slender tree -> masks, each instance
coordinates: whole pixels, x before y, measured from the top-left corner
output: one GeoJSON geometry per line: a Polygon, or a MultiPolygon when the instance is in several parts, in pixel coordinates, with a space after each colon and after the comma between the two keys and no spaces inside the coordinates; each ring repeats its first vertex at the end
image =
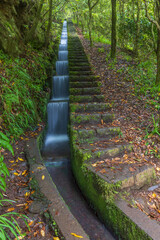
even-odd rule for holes
{"type": "Polygon", "coordinates": [[[133,1],[135,0],[133,0],[132,5],[133,3],[133,17],[135,24],[136,28],[134,36],[134,53],[137,57],[138,55],[139,45],[139,41],[140,25],[140,4],[139,0],[133,1]],[[136,15],[135,12],[135,7],[136,9],[136,15]]]}
{"type": "Polygon", "coordinates": [[[37,13],[31,28],[29,30],[26,37],[26,42],[29,42],[32,38],[33,40],[37,27],[40,20],[42,8],[44,3],[44,0],[41,0],[38,7],[37,13]]]}
{"type": "Polygon", "coordinates": [[[150,16],[148,12],[148,8],[147,1],[145,0],[145,4],[146,16],[149,20],[151,22],[156,25],[157,29],[157,52],[156,50],[157,58],[157,68],[156,81],[156,85],[160,85],[160,0],[156,0],[155,3],[156,1],[155,9],[156,7],[155,12],[155,19],[153,20],[150,16]]]}
{"type": "Polygon", "coordinates": [[[51,28],[52,20],[52,10],[53,0],[50,0],[49,3],[49,13],[48,22],[45,38],[45,47],[48,47],[49,41],[49,36],[51,28]]]}
{"type": "Polygon", "coordinates": [[[88,21],[89,34],[90,46],[92,47],[93,46],[92,33],[92,23],[93,25],[92,12],[93,8],[98,4],[99,0],[98,0],[94,2],[90,0],[88,0],[87,5],[88,3],[89,15],[89,23],[88,21]]]}
{"type": "Polygon", "coordinates": [[[111,0],[112,8],[112,26],[111,41],[111,59],[114,59],[116,56],[116,46],[117,42],[116,29],[116,22],[117,18],[116,14],[117,16],[116,11],[116,0],[111,0]]]}

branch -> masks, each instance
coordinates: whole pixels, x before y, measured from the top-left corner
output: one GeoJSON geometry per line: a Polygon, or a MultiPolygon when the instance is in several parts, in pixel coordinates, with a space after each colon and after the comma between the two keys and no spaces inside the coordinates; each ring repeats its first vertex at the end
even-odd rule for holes
{"type": "Polygon", "coordinates": [[[93,5],[91,8],[91,10],[98,4],[99,0],[97,0],[93,5]]]}
{"type": "Polygon", "coordinates": [[[160,26],[157,21],[154,20],[150,18],[149,13],[148,15],[148,10],[146,0],[144,0],[145,4],[146,16],[147,17],[149,21],[156,25],[157,28],[160,32],[160,26]]]}

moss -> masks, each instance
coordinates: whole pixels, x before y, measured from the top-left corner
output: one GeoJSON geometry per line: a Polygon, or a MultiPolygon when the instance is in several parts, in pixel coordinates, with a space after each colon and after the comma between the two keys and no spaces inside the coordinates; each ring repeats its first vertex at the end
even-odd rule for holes
{"type": "Polygon", "coordinates": [[[100,123],[100,116],[99,114],[85,115],[77,115],[73,114],[75,115],[72,114],[71,116],[71,120],[72,124],[77,124],[84,123],[82,124],[87,123],[100,123]]]}
{"type": "Polygon", "coordinates": [[[45,201],[43,202],[48,202],[48,200],[42,192],[41,192],[38,182],[33,174],[31,176],[32,178],[29,184],[31,189],[35,191],[32,195],[32,197],[36,199],[36,200],[45,201]]]}
{"type": "Polygon", "coordinates": [[[85,102],[89,102],[93,101],[93,97],[91,96],[84,96],[78,95],[80,96],[75,96],[71,95],[70,97],[70,101],[71,103],[78,102],[80,103],[85,102]]]}
{"type": "MultiPolygon", "coordinates": [[[[107,226],[109,228],[116,233],[119,239],[130,240],[151,240],[151,238],[144,232],[121,211],[116,205],[114,201],[114,197],[117,192],[117,190],[120,186],[120,182],[115,185],[106,183],[106,182],[94,173],[88,169],[88,165],[84,164],[83,160],[83,152],[79,149],[72,143],[71,144],[71,153],[72,157],[71,160],[73,172],[80,188],[83,193],[100,217],[104,222],[107,226]]],[[[72,142],[72,136],[71,137],[71,141],[72,142]]]]}
{"type": "Polygon", "coordinates": [[[69,66],[75,66],[77,64],[79,66],[90,66],[90,63],[89,65],[88,61],[83,62],[79,62],[73,61],[75,62],[71,62],[70,61],[69,66]]]}

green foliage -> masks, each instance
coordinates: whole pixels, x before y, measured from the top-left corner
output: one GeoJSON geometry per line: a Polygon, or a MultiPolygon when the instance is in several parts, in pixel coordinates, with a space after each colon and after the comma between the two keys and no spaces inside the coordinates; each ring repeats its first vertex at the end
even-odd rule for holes
{"type": "MultiPolygon", "coordinates": [[[[5,181],[7,176],[9,176],[9,172],[5,163],[4,162],[4,158],[0,151],[0,190],[5,191],[6,191],[6,183],[5,181]]],[[[3,133],[0,130],[0,149],[1,151],[3,147],[3,149],[8,149],[12,154],[13,156],[14,154],[14,152],[12,146],[10,145],[8,137],[3,133]]],[[[0,197],[4,198],[3,197],[3,196],[1,192],[0,193],[0,197]]]]}
{"type": "Polygon", "coordinates": [[[160,131],[159,126],[159,119],[157,120],[156,121],[153,115],[152,116],[153,124],[152,131],[150,132],[148,132],[148,128],[151,126],[148,126],[146,130],[146,134],[145,138],[151,137],[152,135],[156,134],[160,136],[160,132],[159,129],[160,131]]]}
{"type": "Polygon", "coordinates": [[[100,48],[98,48],[98,52],[100,53],[104,53],[105,51],[106,50],[102,47],[100,48]]]}
{"type": "MultiPolygon", "coordinates": [[[[20,227],[19,225],[15,218],[15,217],[19,217],[24,221],[28,228],[29,230],[29,227],[26,221],[26,219],[27,217],[18,213],[12,212],[8,212],[10,213],[7,213],[0,215],[0,239],[5,240],[10,239],[8,240],[12,240],[11,239],[8,234],[8,231],[12,233],[12,234],[15,238],[19,239],[19,236],[23,237],[23,233],[22,235],[20,227]]],[[[12,203],[13,201],[6,199],[1,199],[0,202],[0,206],[3,206],[3,203],[6,202],[12,203]]]]}
{"type": "Polygon", "coordinates": [[[1,118],[3,119],[3,125],[7,133],[15,137],[17,137],[23,134],[24,130],[33,128],[37,122],[44,114],[44,110],[46,106],[46,92],[42,89],[46,86],[47,72],[50,68],[50,61],[48,54],[44,52],[38,52],[31,50],[29,47],[26,52],[26,57],[13,59],[9,57],[2,52],[0,52],[0,61],[3,63],[5,74],[2,78],[1,90],[3,94],[0,97],[2,103],[0,106],[0,112],[2,112],[1,118]]]}

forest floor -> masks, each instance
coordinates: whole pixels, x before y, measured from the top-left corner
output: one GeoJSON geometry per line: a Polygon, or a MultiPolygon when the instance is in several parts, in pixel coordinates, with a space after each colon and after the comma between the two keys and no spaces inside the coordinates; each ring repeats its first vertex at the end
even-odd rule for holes
{"type": "MultiPolygon", "coordinates": [[[[110,45],[99,43],[95,43],[93,47],[91,48],[87,39],[85,39],[80,29],[76,29],[80,38],[86,53],[90,61],[94,75],[100,76],[100,80],[102,84],[101,90],[105,97],[106,102],[112,104],[112,112],[116,115],[113,125],[121,127],[122,136],[118,138],[115,138],[115,142],[120,141],[118,142],[124,141],[133,145],[133,151],[130,155],[125,154],[122,158],[116,159],[116,165],[119,161],[119,167],[123,161],[133,165],[128,169],[133,173],[138,168],[145,165],[154,167],[156,172],[156,178],[154,182],[139,189],[127,189],[125,196],[129,203],[129,206],[138,208],[150,217],[160,223],[160,160],[160,138],[157,134],[152,134],[147,135],[146,130],[147,128],[149,132],[153,132],[154,128],[152,115],[157,119],[158,112],[149,102],[146,96],[136,96],[134,89],[134,79],[131,78],[127,72],[119,71],[122,68],[126,68],[129,66],[135,66],[136,71],[136,63],[133,59],[130,61],[124,60],[122,49],[117,49],[117,55],[116,64],[113,64],[109,59],[106,63],[106,58],[110,52],[110,45]]],[[[99,167],[99,171],[103,174],[103,169],[99,167]]]]}
{"type": "MultiPolygon", "coordinates": [[[[26,220],[30,228],[30,231],[22,219],[17,216],[13,216],[17,221],[21,229],[22,238],[20,235],[18,239],[35,240],[39,240],[43,239],[48,240],[57,240],[64,239],[60,233],[54,221],[50,222],[47,218],[44,217],[44,212],[47,217],[47,206],[42,205],[42,202],[38,202],[40,204],[37,204],[37,198],[36,200],[34,196],[34,192],[31,188],[30,183],[31,177],[30,179],[28,164],[25,155],[25,146],[31,138],[36,138],[44,126],[44,122],[37,125],[34,131],[28,131],[23,135],[12,145],[14,150],[14,156],[10,155],[12,154],[6,150],[3,153],[5,157],[5,162],[10,172],[10,176],[7,182],[7,189],[4,194],[4,199],[9,199],[15,202],[10,205],[7,201],[1,209],[0,207],[0,214],[16,212],[27,216],[26,220]],[[36,201],[36,204],[33,202],[36,201]]],[[[16,239],[8,230],[8,234],[12,240],[16,240],[16,239]]]]}

